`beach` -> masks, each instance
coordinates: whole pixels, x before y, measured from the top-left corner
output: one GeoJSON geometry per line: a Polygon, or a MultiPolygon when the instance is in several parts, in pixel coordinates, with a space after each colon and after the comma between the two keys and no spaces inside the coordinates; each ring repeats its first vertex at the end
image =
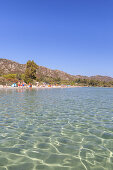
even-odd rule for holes
{"type": "MultiPolygon", "coordinates": [[[[33,90],[34,89],[45,88],[71,88],[80,87],[84,87],[82,86],[50,86],[52,87],[48,86],[36,86],[32,85],[33,90]]],[[[32,88],[28,86],[22,87],[16,87],[6,86],[0,85],[0,90],[1,88],[4,89],[25,89],[32,88]]]]}

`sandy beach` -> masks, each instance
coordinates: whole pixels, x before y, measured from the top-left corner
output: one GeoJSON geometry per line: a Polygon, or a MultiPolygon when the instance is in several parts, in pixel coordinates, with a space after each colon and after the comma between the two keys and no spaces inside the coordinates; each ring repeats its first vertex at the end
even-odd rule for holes
{"type": "Polygon", "coordinates": [[[52,87],[46,86],[36,86],[34,85],[30,88],[29,86],[23,87],[16,87],[6,86],[0,85],[0,89],[30,89],[28,88],[33,89],[38,89],[49,88],[47,89],[56,88],[70,88],[81,87],[83,86],[50,86],[52,87]]]}

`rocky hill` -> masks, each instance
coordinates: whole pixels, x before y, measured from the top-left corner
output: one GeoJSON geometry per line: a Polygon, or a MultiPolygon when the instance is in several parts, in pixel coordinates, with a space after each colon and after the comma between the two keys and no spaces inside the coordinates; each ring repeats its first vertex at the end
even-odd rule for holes
{"type": "MultiPolygon", "coordinates": [[[[71,75],[59,70],[53,70],[42,66],[39,66],[38,70],[37,68],[37,77],[41,77],[42,76],[44,77],[59,78],[62,80],[69,80],[71,81],[79,78],[82,79],[92,79],[96,80],[110,82],[108,81],[113,81],[113,78],[112,77],[104,76],[100,76],[100,75],[88,77],[89,76],[74,75],[76,76],[72,75],[71,75]]],[[[3,74],[9,74],[24,73],[25,71],[26,65],[24,64],[20,64],[16,62],[6,59],[4,59],[0,58],[0,72],[1,76],[3,74]]]]}
{"type": "Polygon", "coordinates": [[[113,81],[113,78],[111,77],[105,76],[98,75],[94,76],[91,76],[90,79],[92,79],[102,81],[108,82],[113,81]]]}
{"type": "Polygon", "coordinates": [[[73,76],[62,71],[49,69],[45,67],[41,66],[39,66],[39,68],[37,70],[37,77],[42,77],[40,76],[44,77],[59,78],[62,80],[70,80],[70,81],[75,79],[75,76],[73,76]]]}
{"type": "Polygon", "coordinates": [[[0,74],[11,74],[20,73],[24,73],[26,66],[25,64],[20,64],[16,62],[6,59],[1,59],[0,57],[0,74]]]}

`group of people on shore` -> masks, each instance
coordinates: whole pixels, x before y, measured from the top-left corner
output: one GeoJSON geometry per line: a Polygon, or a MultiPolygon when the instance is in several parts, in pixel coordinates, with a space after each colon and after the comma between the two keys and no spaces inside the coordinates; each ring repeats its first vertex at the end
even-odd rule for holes
{"type": "MultiPolygon", "coordinates": [[[[29,84],[27,84],[24,82],[17,82],[19,83],[14,83],[10,86],[13,87],[20,87],[21,88],[28,87],[32,88],[32,84],[29,82],[29,84]]],[[[7,88],[7,85],[6,86],[7,88]]],[[[5,86],[4,85],[4,87],[5,87],[5,86]]]]}
{"type": "Polygon", "coordinates": [[[24,81],[18,81],[17,83],[13,83],[11,86],[7,86],[7,84],[5,85],[1,85],[0,88],[1,86],[4,87],[9,87],[7,88],[13,87],[17,87],[21,89],[22,87],[22,89],[25,88],[33,88],[31,87],[36,88],[65,88],[74,87],[76,86],[64,85],[59,85],[55,84],[54,86],[54,84],[50,85],[52,84],[47,84],[45,83],[39,84],[39,82],[36,82],[36,85],[31,86],[33,85],[29,82],[27,85],[24,81]]]}
{"type": "Polygon", "coordinates": [[[28,86],[25,82],[18,82],[17,85],[17,87],[28,87],[32,88],[32,84],[29,82],[28,86]]]}

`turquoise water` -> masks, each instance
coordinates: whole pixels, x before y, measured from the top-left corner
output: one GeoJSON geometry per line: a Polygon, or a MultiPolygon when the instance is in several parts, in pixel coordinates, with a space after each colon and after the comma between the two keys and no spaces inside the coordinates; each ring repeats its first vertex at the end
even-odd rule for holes
{"type": "Polygon", "coordinates": [[[48,170],[113,170],[113,89],[109,88],[70,88],[68,89],[59,89],[21,90],[23,89],[18,90],[14,89],[6,90],[0,89],[0,170],[39,170],[43,169],[48,170]]]}

